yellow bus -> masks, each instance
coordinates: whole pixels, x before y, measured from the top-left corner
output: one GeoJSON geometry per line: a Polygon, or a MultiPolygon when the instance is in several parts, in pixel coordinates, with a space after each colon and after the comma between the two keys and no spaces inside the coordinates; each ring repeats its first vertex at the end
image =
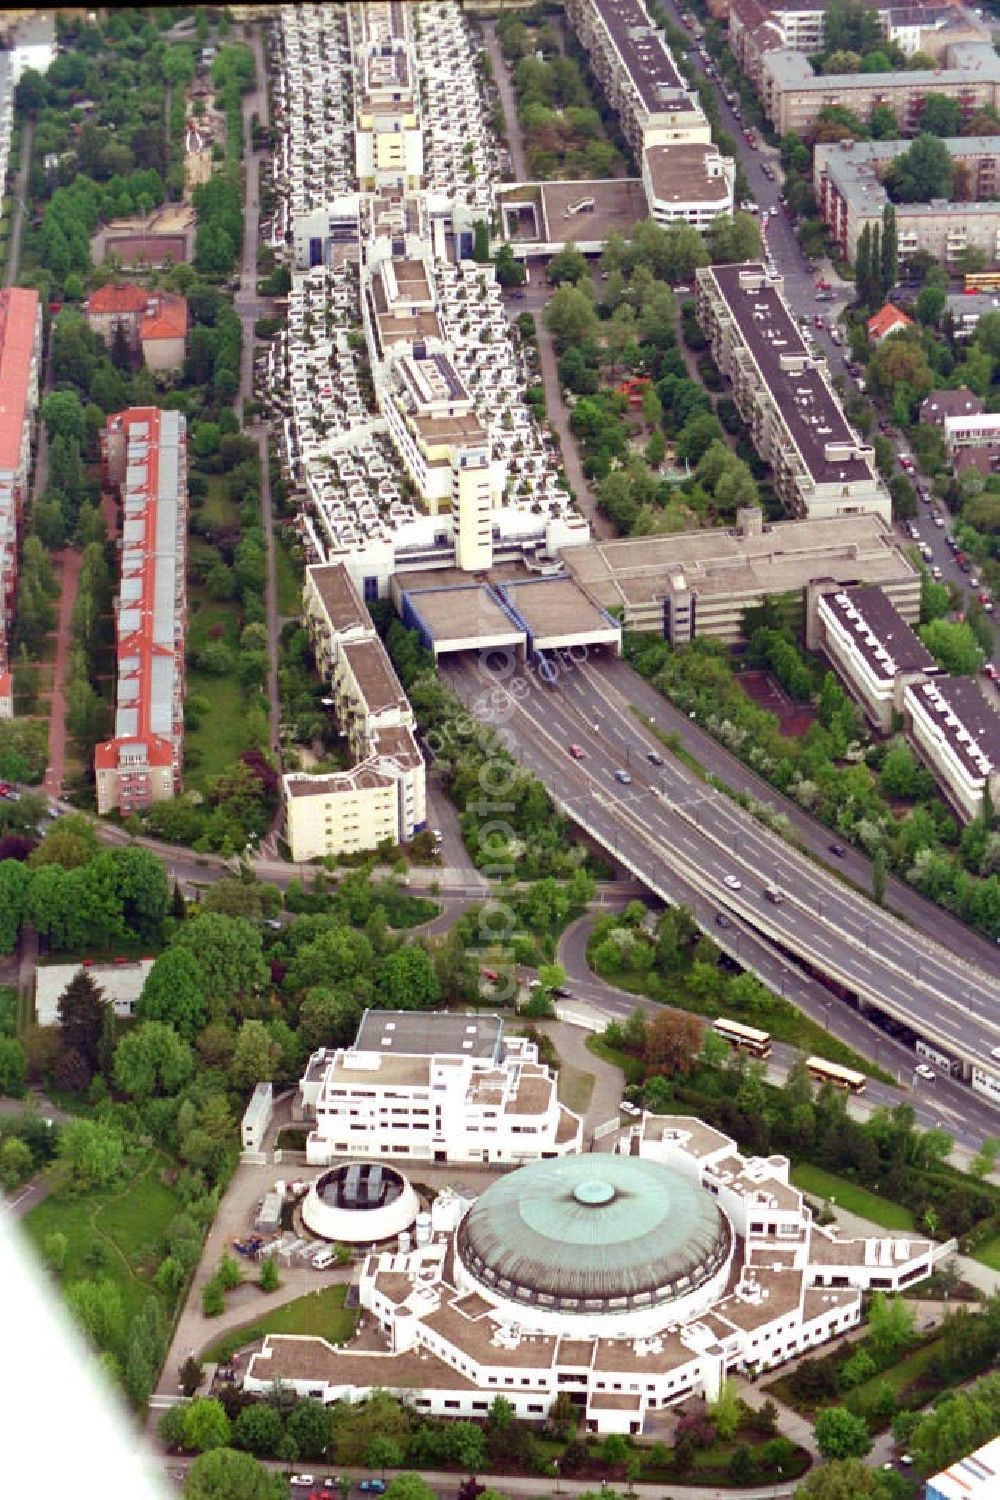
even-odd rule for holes
{"type": "Polygon", "coordinates": [[[772,1053],[772,1039],[770,1033],[723,1018],[717,1018],[713,1024],[713,1030],[736,1049],[746,1051],[757,1057],[766,1058],[772,1053]]]}
{"type": "Polygon", "coordinates": [[[865,1075],[816,1056],[810,1056],[805,1063],[811,1076],[822,1082],[827,1081],[858,1095],[864,1091],[868,1081],[865,1075]]]}
{"type": "Polygon", "coordinates": [[[966,273],[964,277],[964,292],[976,292],[1000,289],[1000,272],[995,271],[989,272],[982,272],[966,273]]]}

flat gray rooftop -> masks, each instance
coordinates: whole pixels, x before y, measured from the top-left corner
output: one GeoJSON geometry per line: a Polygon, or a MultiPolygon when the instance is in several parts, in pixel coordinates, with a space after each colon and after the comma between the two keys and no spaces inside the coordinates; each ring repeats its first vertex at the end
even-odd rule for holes
{"type": "Polygon", "coordinates": [[[606,241],[613,229],[625,234],[638,222],[647,218],[649,210],[641,181],[638,177],[578,182],[547,182],[540,184],[542,231],[545,243],[568,243],[606,241]],[[594,207],[590,210],[569,214],[569,207],[585,199],[594,199],[594,207]]]}
{"type": "Polygon", "coordinates": [[[603,637],[616,628],[614,624],[582,589],[573,577],[563,575],[558,577],[506,583],[502,585],[502,590],[518,614],[525,622],[533,641],[543,644],[546,639],[562,636],[575,637],[590,633],[603,637]]]}
{"type": "Polygon", "coordinates": [[[736,530],[707,529],[692,532],[590,543],[564,550],[564,562],[572,575],[603,607],[644,605],[663,599],[676,587],[686,585],[699,596],[752,595],[798,590],[821,577],[842,583],[866,582],[875,584],[916,578],[915,570],[886,525],[875,514],[778,522],[764,526],[761,536],[743,536],[736,530]]]}
{"type": "Polygon", "coordinates": [[[369,1009],[363,1013],[354,1046],[359,1051],[426,1057],[444,1053],[498,1062],[502,1056],[503,1020],[497,1014],[436,1012],[430,1013],[369,1009]]]}
{"type": "Polygon", "coordinates": [[[469,574],[464,574],[465,583],[439,588],[426,588],[418,591],[403,589],[403,597],[428,634],[436,652],[467,649],[481,641],[497,644],[524,645],[526,637],[497,601],[490,589],[485,584],[469,584],[469,574]]]}

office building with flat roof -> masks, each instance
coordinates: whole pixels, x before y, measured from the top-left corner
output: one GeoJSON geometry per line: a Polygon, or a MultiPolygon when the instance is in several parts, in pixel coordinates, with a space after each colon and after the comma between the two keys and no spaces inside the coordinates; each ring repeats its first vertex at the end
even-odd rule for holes
{"type": "Polygon", "coordinates": [[[35,416],[39,398],[39,373],[42,339],[42,311],[38,292],[32,289],[12,288],[0,291],[0,718],[13,716],[13,684],[8,651],[8,636],[15,614],[21,524],[28,495],[35,416]]]}
{"type": "Polygon", "coordinates": [[[708,636],[736,646],[742,642],[745,610],[759,606],[769,597],[794,597],[806,615],[814,606],[809,586],[822,579],[829,588],[877,582],[909,623],[919,618],[920,576],[898,542],[891,527],[877,515],[765,523],[760,509],[746,508],[739,513],[735,527],[595,542],[566,551],[565,562],[572,577],[597,604],[620,615],[627,629],[655,632],[677,645],[699,636],[708,636]]]}
{"type": "Polygon", "coordinates": [[[582,1142],[582,1120],[559,1103],[554,1073],[538,1061],[537,1047],[523,1038],[508,1038],[500,1017],[475,1014],[393,1012],[369,1009],[364,1015],[353,1046],[314,1052],[300,1084],[296,1115],[312,1127],[307,1138],[307,1159],[311,1165],[326,1165],[337,1156],[405,1156],[414,1160],[518,1163],[580,1151],[582,1142]]]}
{"type": "Polygon", "coordinates": [[[735,166],[733,158],[723,157],[714,143],[687,142],[674,144],[651,143],[642,153],[642,179],[651,218],[665,226],[675,223],[686,223],[700,229],[708,228],[716,217],[733,213],[735,166]]]}
{"type": "MultiPolygon", "coordinates": [[[[980,251],[987,266],[996,266],[1000,257],[1000,135],[949,138],[943,141],[952,159],[961,191],[956,200],[936,199],[926,203],[896,203],[895,211],[900,259],[904,260],[921,251],[948,265],[970,248],[980,251]]],[[[884,207],[891,200],[883,182],[892,164],[909,146],[905,140],[817,142],[814,153],[813,184],[820,211],[842,253],[853,264],[861,231],[881,225],[884,207]]]]}
{"type": "Polygon", "coordinates": [[[830,381],[825,359],[811,352],[783,295],[781,278],[771,278],[760,263],[704,266],[696,271],[697,310],[719,369],[732,383],[733,397],[761,458],[771,465],[774,489],[793,515],[815,519],[873,513],[891,521],[891,498],[875,468],[873,450],[850,426],[830,381]]]}
{"type": "Polygon", "coordinates": [[[995,291],[948,293],[946,297],[946,312],[952,323],[953,336],[957,339],[965,339],[973,336],[981,316],[1000,311],[1000,292],[995,291]]]}
{"type": "Polygon", "coordinates": [[[186,613],[187,459],[186,419],[179,413],[155,408],[134,408],[109,416],[101,442],[107,482],[119,489],[123,505],[119,588],[116,603],[117,681],[113,738],[95,747],[97,811],[102,815],[117,807],[126,816],[177,794],[182,786],[186,613]]]}

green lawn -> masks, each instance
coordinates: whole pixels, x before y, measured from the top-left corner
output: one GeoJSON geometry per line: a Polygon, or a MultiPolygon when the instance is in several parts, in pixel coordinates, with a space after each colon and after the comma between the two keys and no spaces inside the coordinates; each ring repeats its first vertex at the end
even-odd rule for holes
{"type": "Polygon", "coordinates": [[[171,1219],[181,1211],[182,1205],[172,1190],[160,1181],[160,1171],[170,1163],[161,1152],[150,1152],[129,1184],[116,1192],[102,1191],[76,1196],[59,1189],[30,1211],[22,1223],[41,1253],[47,1236],[60,1231],[66,1238],[69,1251],[60,1278],[65,1283],[92,1278],[108,1278],[118,1285],[127,1320],[139,1312],[153,1289],[152,1279],[159,1263],[158,1246],[171,1219]],[[98,1265],[94,1259],[104,1254],[98,1265]]]}
{"type": "Polygon", "coordinates": [[[239,521],[238,507],[229,497],[227,476],[219,474],[207,476],[207,492],[202,509],[205,518],[215,526],[230,528],[238,527],[239,521]]]}
{"type": "Polygon", "coordinates": [[[1000,1271],[1000,1235],[995,1235],[976,1250],[971,1257],[994,1271],[1000,1271]]]}
{"type": "Polygon", "coordinates": [[[340,1282],[277,1307],[238,1329],[232,1330],[207,1348],[202,1357],[209,1362],[225,1362],[239,1349],[262,1338],[268,1333],[309,1335],[321,1337],[334,1344],[344,1343],[353,1335],[357,1322],[357,1312],[344,1308],[347,1286],[340,1282]]]}
{"type": "Polygon", "coordinates": [[[916,1224],[910,1210],[848,1180],[808,1163],[797,1163],[792,1167],[790,1175],[792,1184],[802,1191],[823,1199],[835,1199],[837,1205],[888,1229],[913,1230],[916,1224]]]}
{"type": "Polygon", "coordinates": [[[197,729],[188,730],[185,737],[186,754],[197,753],[191,760],[191,770],[185,774],[185,785],[201,790],[212,777],[230,768],[249,743],[243,716],[245,694],[234,677],[219,677],[190,670],[187,676],[187,693],[203,695],[210,703],[212,708],[203,717],[197,729]]]}
{"type": "Polygon", "coordinates": [[[558,1097],[560,1102],[576,1114],[583,1115],[589,1106],[595,1083],[595,1075],[575,1066],[561,1063],[558,1072],[558,1097]]]}
{"type": "Polygon", "coordinates": [[[274,540],[277,607],[280,616],[295,618],[299,616],[301,605],[301,585],[289,552],[276,530],[274,540]]]}
{"type": "Polygon", "coordinates": [[[865,1417],[873,1430],[889,1424],[876,1422],[872,1416],[872,1410],[885,1387],[889,1387],[898,1399],[898,1404],[901,1409],[912,1404],[904,1393],[910,1393],[922,1380],[940,1348],[940,1340],[934,1339],[902,1358],[894,1365],[857,1386],[846,1395],[845,1403],[852,1412],[865,1417]]]}

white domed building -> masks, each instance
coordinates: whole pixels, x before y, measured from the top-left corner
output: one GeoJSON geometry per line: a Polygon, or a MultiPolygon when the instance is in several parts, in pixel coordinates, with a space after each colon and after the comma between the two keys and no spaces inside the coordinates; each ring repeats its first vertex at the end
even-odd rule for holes
{"type": "Polygon", "coordinates": [[[423,1412],[483,1419],[497,1395],[504,1395],[522,1419],[543,1421],[559,1393],[569,1394],[587,1431],[642,1433],[648,1414],[696,1394],[712,1399],[730,1370],[757,1375],[859,1324],[864,1290],[900,1291],[930,1273],[938,1250],[931,1241],[910,1236],[849,1239],[816,1224],[800,1193],[789,1183],[786,1157],[743,1158],[731,1138],[693,1118],[645,1116],[620,1132],[616,1150],[536,1162],[494,1179],[473,1202],[446,1191],[432,1204],[432,1232],[412,1249],[374,1251],[366,1257],[358,1293],[365,1312],[364,1346],[335,1348],[321,1340],[271,1334],[250,1361],[243,1388],[265,1395],[277,1381],[326,1401],[364,1399],[375,1387],[398,1392],[423,1412]]]}
{"type": "Polygon", "coordinates": [[[390,1166],[380,1163],[362,1162],[343,1164],[321,1174],[310,1187],[302,1206],[303,1223],[310,1232],[332,1242],[369,1245],[396,1238],[414,1224],[420,1207],[416,1193],[402,1173],[390,1166]]]}

